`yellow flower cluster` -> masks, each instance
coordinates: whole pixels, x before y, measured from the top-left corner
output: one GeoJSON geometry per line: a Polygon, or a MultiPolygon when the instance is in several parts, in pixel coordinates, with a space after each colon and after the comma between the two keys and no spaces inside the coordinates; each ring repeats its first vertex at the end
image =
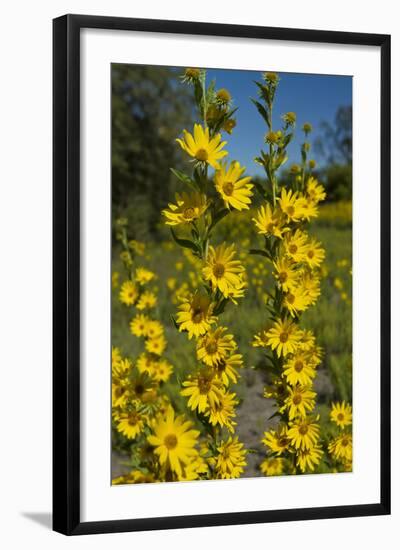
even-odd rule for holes
{"type": "MultiPolygon", "coordinates": [[[[237,382],[243,362],[233,335],[220,323],[219,318],[229,301],[236,304],[238,299],[243,298],[246,287],[244,266],[237,256],[235,245],[226,242],[216,245],[211,243],[212,232],[217,223],[233,210],[240,211],[249,209],[253,186],[243,167],[236,161],[229,163],[222,161],[229,153],[224,149],[226,145],[219,130],[224,127],[230,133],[235,125],[228,109],[232,98],[225,88],[215,92],[210,87],[205,94],[205,80],[200,88],[201,98],[197,95],[198,109],[204,124],[194,123],[193,135],[184,129],[182,139],[177,139],[177,143],[193,162],[192,175],[173,171],[179,180],[191,187],[194,191],[177,194],[175,204],[170,203],[163,213],[166,225],[177,226],[186,234],[178,236],[172,229],[172,238],[193,258],[192,262],[197,274],[188,282],[176,289],[176,295],[179,299],[176,324],[179,331],[186,332],[189,339],[195,339],[195,352],[199,364],[195,372],[189,372],[182,384],[181,395],[187,398],[187,407],[196,414],[204,429],[201,435],[204,445],[204,453],[209,469],[208,478],[232,478],[241,476],[246,463],[244,446],[235,435],[237,396],[229,387],[237,382]],[[210,167],[214,169],[212,177],[208,172],[210,167]]],[[[195,77],[185,74],[184,80],[196,86],[198,79],[205,79],[205,73],[201,70],[195,77]]],[[[175,289],[176,281],[170,281],[170,286],[175,289]]]]}
{"type": "MultiPolygon", "coordinates": [[[[302,146],[302,164],[291,168],[293,179],[289,187],[280,187],[276,173],[286,155],[286,147],[293,137],[296,115],[291,112],[283,115],[284,127],[276,133],[272,128],[272,105],[279,79],[268,76],[259,86],[261,100],[254,102],[267,123],[268,131],[266,138],[268,149],[257,160],[265,169],[269,188],[261,190],[262,204],[253,220],[258,233],[264,237],[265,248],[251,252],[265,256],[272,265],[275,287],[267,299],[268,324],[254,337],[253,346],[265,348],[272,374],[271,385],[265,390],[265,398],[274,398],[278,425],[265,432],[263,442],[267,449],[267,457],[259,467],[265,475],[314,471],[323,456],[320,434],[319,416],[315,413],[316,399],[313,383],[322,354],[312,333],[300,327],[300,315],[316,302],[320,294],[320,268],[326,254],[321,244],[306,232],[307,223],[318,216],[318,204],[327,197],[324,188],[308,170],[307,156],[310,146],[306,141],[302,146]]],[[[307,123],[302,127],[306,137],[311,130],[311,125],[307,123]]]]}
{"type": "Polygon", "coordinates": [[[351,430],[352,422],[352,409],[351,405],[343,401],[340,403],[332,403],[330,418],[333,423],[338,427],[340,431],[330,442],[328,446],[328,451],[335,462],[337,470],[344,471],[352,471],[352,434],[351,430]]]}
{"type": "Polygon", "coordinates": [[[208,467],[197,446],[199,431],[192,428],[192,423],[183,415],[176,415],[170,400],[162,388],[163,384],[168,381],[173,373],[173,367],[163,356],[167,346],[164,328],[160,321],[151,317],[148,311],[153,309],[157,302],[156,290],[150,291],[146,289],[147,285],[156,279],[155,274],[142,266],[135,267],[135,255],[142,256],[145,248],[138,241],[128,241],[126,227],[120,223],[118,237],[124,249],[121,256],[128,274],[129,278],[122,283],[119,294],[120,302],[136,311],[129,325],[130,331],[133,336],[144,340],[144,350],[135,361],[124,357],[118,348],[112,349],[112,419],[116,432],[126,439],[135,441],[131,458],[133,468],[128,474],[114,478],[112,484],[124,484],[197,479],[207,471],[208,467]]]}
{"type": "MultiPolygon", "coordinates": [[[[224,314],[228,307],[238,315],[245,296],[265,313],[265,322],[257,328],[251,345],[262,352],[264,359],[257,364],[268,378],[263,397],[273,402],[274,412],[261,440],[265,450],[259,469],[264,476],[331,471],[350,471],[352,467],[352,408],[347,402],[332,403],[329,427],[323,408],[317,409],[316,377],[324,355],[312,331],[302,321],[302,314],[317,303],[321,293],[321,279],[328,274],[324,264],[325,250],[308,225],[321,214],[326,192],[313,171],[316,163],[307,157],[310,147],[307,138],[313,127],[308,123],[303,124],[304,142],[301,147],[301,162],[291,165],[287,182],[283,185],[277,174],[288,159],[287,149],[294,136],[297,117],[294,112],[284,113],[280,130],[272,128],[272,109],[280,78],[274,73],[266,72],[258,86],[260,97],[254,103],[266,123],[265,150],[254,160],[265,169],[264,183],[246,176],[246,168],[236,161],[229,162],[224,132],[229,135],[236,126],[231,93],[224,88],[215,91],[213,82],[207,87],[205,69],[187,68],[181,80],[193,88],[199,118],[191,131],[184,130],[176,141],[189,167],[185,172],[170,169],[183,187],[161,213],[163,220],[171,234],[171,240],[162,244],[163,250],[170,252],[178,247],[182,255],[174,260],[176,272],[169,272],[165,289],[176,309],[172,319],[175,329],[188,338],[185,343],[192,351],[195,364],[189,368],[183,363],[178,370],[170,363],[167,339],[170,328],[160,322],[160,308],[156,274],[145,266],[149,256],[143,243],[128,239],[125,220],[117,220],[117,238],[122,245],[121,259],[127,275],[114,271],[111,285],[126,314],[130,332],[140,348],[135,358],[128,357],[116,346],[112,352],[112,403],[113,439],[125,449],[130,448],[131,472],[113,479],[114,484],[238,478],[244,474],[247,463],[247,453],[259,451],[246,448],[237,435],[239,398],[236,387],[246,362],[224,314]],[[260,248],[248,250],[254,238],[262,240],[260,248]]],[[[343,301],[350,301],[342,272],[328,275],[343,301]]],[[[351,271],[349,260],[337,260],[337,269],[351,271]]]]}

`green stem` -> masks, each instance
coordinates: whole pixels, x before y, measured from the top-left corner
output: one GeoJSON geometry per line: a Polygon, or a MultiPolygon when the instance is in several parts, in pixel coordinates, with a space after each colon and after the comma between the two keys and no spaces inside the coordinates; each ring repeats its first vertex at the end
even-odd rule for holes
{"type": "Polygon", "coordinates": [[[206,120],[207,118],[207,108],[206,91],[206,87],[205,76],[202,80],[202,84],[203,100],[203,118],[204,128],[206,128],[207,124],[206,120]]]}
{"type": "MultiPolygon", "coordinates": [[[[273,168],[274,148],[271,142],[269,146],[270,164],[271,181],[273,200],[273,205],[275,209],[276,203],[276,190],[275,171],[273,168]]],[[[273,112],[273,102],[268,102],[269,114],[269,131],[272,132],[273,130],[272,120],[273,112]]]]}

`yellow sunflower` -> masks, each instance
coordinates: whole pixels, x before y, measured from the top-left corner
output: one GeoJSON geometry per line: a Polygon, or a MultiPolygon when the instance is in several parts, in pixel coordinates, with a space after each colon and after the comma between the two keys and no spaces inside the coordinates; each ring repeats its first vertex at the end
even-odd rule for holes
{"type": "Polygon", "coordinates": [[[295,353],[301,338],[301,333],[297,325],[288,319],[284,320],[279,319],[279,320],[275,322],[273,327],[267,332],[266,336],[268,345],[277,353],[278,357],[282,356],[284,357],[290,353],[295,353]]]}
{"type": "Polygon", "coordinates": [[[299,272],[295,267],[295,263],[289,258],[279,256],[273,265],[275,269],[274,276],[278,282],[281,289],[285,292],[289,291],[295,287],[300,276],[299,272]]]}
{"type": "Polygon", "coordinates": [[[288,436],[288,431],[286,425],[282,424],[276,430],[272,429],[268,432],[264,432],[264,438],[262,442],[265,446],[269,448],[272,452],[277,454],[278,456],[288,449],[290,444],[290,440],[288,436]]]}
{"type": "Polygon", "coordinates": [[[289,420],[292,420],[297,417],[304,417],[314,408],[316,393],[306,386],[297,386],[293,388],[289,387],[287,390],[288,394],[280,411],[288,410],[289,420]]]}
{"type": "Polygon", "coordinates": [[[152,366],[152,370],[151,368],[150,374],[156,381],[161,382],[167,382],[170,377],[173,371],[173,367],[169,362],[164,359],[161,359],[157,361],[153,361],[152,366]]]}
{"type": "Polygon", "coordinates": [[[344,433],[335,438],[329,445],[328,448],[329,453],[333,455],[335,459],[346,462],[350,462],[352,459],[352,434],[344,433]]]}
{"type": "Polygon", "coordinates": [[[137,309],[141,310],[154,308],[157,302],[157,298],[155,294],[153,292],[149,291],[145,291],[140,297],[136,305],[137,309]]]}
{"type": "Polygon", "coordinates": [[[235,161],[230,164],[229,168],[227,168],[226,164],[221,164],[221,168],[214,174],[215,186],[222,199],[223,199],[227,208],[232,207],[237,210],[241,210],[248,209],[251,202],[252,191],[253,185],[250,183],[251,179],[250,177],[241,177],[245,171],[245,167],[241,167],[239,162],[235,161]]]}
{"type": "Polygon", "coordinates": [[[223,479],[227,479],[238,478],[243,472],[246,465],[246,452],[243,443],[239,442],[238,438],[230,436],[228,440],[220,444],[217,448],[218,453],[215,466],[215,470],[218,478],[223,479]]]}
{"type": "Polygon", "coordinates": [[[254,347],[261,347],[265,348],[269,347],[268,340],[269,342],[269,337],[267,336],[268,332],[267,330],[261,330],[256,334],[254,335],[254,339],[252,343],[253,348],[254,347]]]}
{"type": "Polygon", "coordinates": [[[154,338],[162,336],[164,333],[164,328],[161,322],[156,320],[149,320],[147,323],[146,332],[146,336],[149,338],[154,338]]]}
{"type": "Polygon", "coordinates": [[[309,353],[299,351],[290,357],[285,364],[283,373],[288,383],[292,386],[299,384],[303,386],[311,385],[316,375],[316,371],[309,353]]]}
{"type": "Polygon", "coordinates": [[[220,379],[225,386],[228,386],[231,382],[235,384],[237,381],[239,376],[237,370],[239,368],[243,366],[242,355],[235,353],[225,358],[221,358],[214,367],[215,376],[220,379]]]}
{"type": "Polygon", "coordinates": [[[137,373],[135,372],[133,377],[131,377],[129,388],[129,396],[131,403],[135,403],[136,406],[140,407],[144,403],[148,403],[152,402],[156,399],[157,395],[157,385],[153,379],[146,373],[137,373]]]}
{"type": "Polygon", "coordinates": [[[157,362],[157,358],[153,355],[146,353],[142,353],[138,358],[136,364],[137,369],[140,373],[144,373],[151,374],[153,371],[153,365],[156,360],[157,362]]]}
{"type": "Polygon", "coordinates": [[[191,429],[192,423],[181,416],[176,417],[172,407],[168,407],[166,415],[159,417],[152,428],[153,434],[148,436],[147,440],[154,448],[154,453],[158,456],[160,464],[180,476],[182,475],[184,466],[188,465],[198,453],[195,447],[199,435],[199,431],[191,429]]]}
{"type": "Polygon", "coordinates": [[[326,193],[323,186],[318,182],[316,178],[311,176],[307,181],[306,188],[306,192],[310,200],[316,203],[323,201],[326,197],[326,193]]]}
{"type": "Polygon", "coordinates": [[[310,305],[310,301],[307,295],[298,287],[294,287],[284,295],[283,305],[286,307],[292,317],[296,317],[301,312],[305,311],[308,307],[310,305]]]}
{"type": "Polygon", "coordinates": [[[219,160],[226,156],[228,153],[222,149],[226,144],[222,139],[221,133],[210,139],[208,126],[205,130],[200,124],[195,124],[194,127],[193,135],[183,129],[183,139],[176,139],[176,140],[185,152],[199,162],[204,162],[212,166],[217,171],[220,167],[219,160]]]}
{"type": "Polygon", "coordinates": [[[138,267],[135,272],[135,281],[139,283],[140,285],[144,285],[149,282],[155,278],[155,274],[149,270],[145,268],[141,267],[138,267]]]}
{"type": "Polygon", "coordinates": [[[240,261],[233,259],[236,253],[234,244],[229,246],[225,243],[215,248],[212,246],[209,247],[208,255],[202,272],[206,281],[210,281],[214,290],[219,289],[224,297],[229,297],[229,293],[233,290],[243,287],[243,281],[242,277],[245,270],[240,261]]]}
{"type": "Polygon", "coordinates": [[[161,335],[154,338],[150,338],[146,340],[145,347],[148,352],[155,354],[159,356],[165,351],[167,344],[165,337],[161,334],[161,335]]]}
{"type": "Polygon", "coordinates": [[[212,369],[206,368],[201,368],[187,380],[182,383],[183,388],[180,392],[181,396],[189,397],[188,406],[192,411],[197,409],[200,413],[204,413],[208,407],[213,406],[222,398],[222,385],[215,377],[212,369]]]}
{"type": "Polygon", "coordinates": [[[304,261],[313,269],[319,267],[323,261],[325,257],[325,252],[320,243],[313,239],[307,243],[305,254],[304,257],[304,261]]]}
{"type": "Polygon", "coordinates": [[[316,339],[312,331],[310,330],[299,329],[300,331],[301,339],[299,343],[299,348],[304,351],[308,351],[313,350],[316,346],[316,339]]]}
{"type": "Polygon", "coordinates": [[[280,197],[278,199],[280,206],[281,211],[287,216],[288,220],[294,222],[298,222],[302,218],[303,214],[303,203],[300,197],[300,200],[297,194],[290,190],[288,191],[283,187],[280,197]]]}
{"type": "Polygon", "coordinates": [[[124,407],[129,397],[129,378],[132,366],[130,359],[122,359],[121,357],[118,359],[113,356],[112,365],[112,407],[124,407]]]}
{"type": "Polygon", "coordinates": [[[130,325],[130,330],[132,334],[138,337],[142,337],[147,335],[147,327],[150,320],[146,315],[142,314],[137,314],[136,317],[131,320],[130,325]]]}
{"type": "Polygon", "coordinates": [[[237,423],[232,420],[236,415],[235,408],[238,403],[235,393],[222,392],[218,401],[213,402],[206,411],[205,414],[209,419],[210,424],[213,426],[219,425],[221,428],[226,427],[230,432],[234,432],[234,427],[237,423]]]}
{"type": "Polygon", "coordinates": [[[343,430],[346,426],[351,425],[352,421],[352,406],[344,401],[340,403],[332,403],[332,407],[331,409],[330,416],[331,420],[337,424],[343,430]]]}
{"type": "Polygon", "coordinates": [[[178,481],[191,481],[195,480],[200,479],[206,474],[208,474],[208,467],[206,461],[199,455],[195,455],[191,460],[182,470],[182,474],[177,476],[178,481]]]}
{"type": "Polygon", "coordinates": [[[298,229],[293,233],[287,233],[283,241],[283,249],[286,255],[290,258],[296,263],[304,261],[307,253],[307,241],[308,237],[305,233],[298,229]]]}
{"type": "Polygon", "coordinates": [[[276,457],[274,458],[266,458],[260,465],[260,469],[262,473],[266,476],[278,476],[282,474],[284,469],[285,460],[281,458],[276,457]]]}
{"type": "Polygon", "coordinates": [[[232,334],[224,334],[228,328],[224,327],[219,327],[212,331],[208,332],[205,336],[198,341],[197,348],[197,358],[201,361],[210,366],[214,366],[228,355],[232,351],[237,347],[232,334]]]}
{"type": "Polygon", "coordinates": [[[266,206],[262,206],[257,212],[257,218],[252,218],[258,230],[258,234],[269,235],[274,236],[282,239],[285,232],[290,230],[289,228],[285,228],[285,222],[284,218],[280,209],[276,209],[272,210],[272,208],[268,202],[266,206]]]}
{"type": "Polygon", "coordinates": [[[230,287],[227,292],[227,296],[226,297],[230,300],[236,305],[238,304],[237,299],[239,298],[243,298],[244,296],[245,291],[247,287],[247,284],[244,278],[247,274],[243,273],[241,281],[236,287],[230,287]]]}
{"type": "Polygon", "coordinates": [[[296,464],[300,469],[304,473],[308,471],[312,472],[320,462],[323,455],[323,452],[320,445],[315,445],[315,446],[308,448],[298,450],[296,457],[296,464]]]}
{"type": "Polygon", "coordinates": [[[124,359],[120,355],[119,349],[114,355],[114,351],[115,349],[114,347],[112,355],[112,373],[113,381],[125,379],[129,372],[132,366],[131,362],[128,358],[124,359]]]}
{"type": "Polygon", "coordinates": [[[216,317],[212,315],[213,310],[213,306],[210,300],[207,296],[196,293],[184,298],[179,306],[179,310],[177,314],[177,321],[180,331],[187,331],[190,340],[193,336],[197,338],[207,332],[211,326],[216,321],[216,317]]]}
{"type": "Polygon", "coordinates": [[[321,293],[320,284],[320,280],[315,272],[311,272],[307,270],[302,270],[300,278],[297,285],[298,290],[307,300],[308,305],[314,305],[321,293]]]}
{"type": "Polygon", "coordinates": [[[132,305],[135,303],[139,295],[138,287],[131,281],[125,281],[122,285],[120,290],[119,297],[120,301],[127,306],[132,305]]]}
{"type": "Polygon", "coordinates": [[[300,210],[301,208],[301,219],[306,219],[304,220],[310,221],[311,218],[315,218],[318,217],[319,213],[317,205],[312,201],[305,197],[303,197],[298,199],[299,205],[300,210]]]}
{"type": "Polygon", "coordinates": [[[198,219],[206,210],[208,206],[208,202],[206,196],[197,192],[189,193],[184,192],[181,194],[176,193],[176,204],[170,203],[168,205],[168,209],[164,209],[162,212],[166,219],[165,224],[173,226],[185,223],[190,223],[198,219]]]}
{"type": "Polygon", "coordinates": [[[142,414],[135,410],[128,412],[120,412],[116,418],[117,426],[117,431],[121,433],[129,439],[134,439],[143,431],[145,424],[146,418],[142,414]]]}
{"type": "Polygon", "coordinates": [[[113,380],[112,385],[112,408],[124,407],[128,401],[129,397],[129,386],[127,380],[113,380]]]}
{"type": "Polygon", "coordinates": [[[318,424],[312,416],[304,418],[299,418],[289,424],[288,437],[295,448],[303,450],[312,448],[317,444],[319,437],[320,429],[318,424]]]}

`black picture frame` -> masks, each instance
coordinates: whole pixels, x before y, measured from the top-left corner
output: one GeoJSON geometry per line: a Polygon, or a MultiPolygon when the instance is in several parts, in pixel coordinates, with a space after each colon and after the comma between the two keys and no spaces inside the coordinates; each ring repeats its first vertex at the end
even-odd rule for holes
{"type": "Polygon", "coordinates": [[[386,35],[250,26],[79,15],[65,15],[53,21],[53,222],[53,443],[53,530],[70,535],[227,525],[382,515],[390,513],[390,36],[386,35]],[[381,170],[380,174],[381,204],[381,335],[380,367],[381,431],[380,453],[381,475],[381,493],[379,502],[367,504],[282,510],[259,511],[90,522],[81,522],[80,517],[80,31],[85,28],[214,36],[370,46],[381,47],[381,170]]]}

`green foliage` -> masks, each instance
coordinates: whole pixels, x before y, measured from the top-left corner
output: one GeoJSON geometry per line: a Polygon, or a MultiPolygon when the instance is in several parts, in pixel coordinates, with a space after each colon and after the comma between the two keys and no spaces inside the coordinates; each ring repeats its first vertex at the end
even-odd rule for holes
{"type": "Polygon", "coordinates": [[[112,189],[113,219],[123,216],[129,219],[129,226],[138,238],[143,238],[148,231],[153,232],[161,211],[170,196],[170,184],[176,178],[170,173],[169,166],[181,166],[181,156],[174,140],[190,121],[193,103],[186,87],[181,85],[178,80],[178,71],[172,68],[119,64],[112,64],[112,189]]]}
{"type": "Polygon", "coordinates": [[[352,196],[352,164],[330,164],[320,171],[319,176],[325,187],[330,202],[333,202],[343,200],[351,200],[352,196]]]}

